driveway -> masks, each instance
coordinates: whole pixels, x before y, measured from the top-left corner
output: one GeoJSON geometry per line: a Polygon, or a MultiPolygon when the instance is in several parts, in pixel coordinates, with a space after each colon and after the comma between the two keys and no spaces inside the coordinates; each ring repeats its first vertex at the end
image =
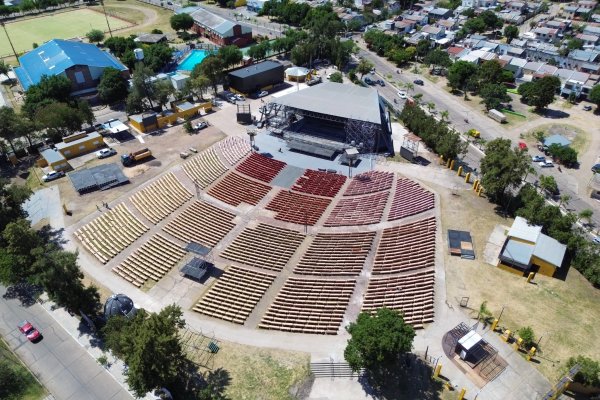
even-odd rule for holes
{"type": "MultiPolygon", "coordinates": [[[[8,300],[0,298],[0,333],[6,340],[11,348],[32,371],[57,400],[133,400],[132,396],[95,360],[37,303],[29,307],[24,307],[16,300],[8,300]],[[18,323],[25,319],[29,321],[43,333],[43,339],[37,343],[30,343],[16,328],[18,323]]],[[[0,297],[7,292],[5,286],[0,286],[0,297]]]]}

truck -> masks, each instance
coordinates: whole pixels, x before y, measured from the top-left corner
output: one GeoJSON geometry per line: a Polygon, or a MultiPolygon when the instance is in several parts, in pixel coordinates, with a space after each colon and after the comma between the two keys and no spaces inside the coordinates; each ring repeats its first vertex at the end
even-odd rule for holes
{"type": "Polygon", "coordinates": [[[495,109],[491,109],[488,113],[488,116],[493,119],[497,122],[501,123],[505,123],[506,121],[506,116],[501,112],[495,109]]]}
{"type": "Polygon", "coordinates": [[[148,148],[144,148],[131,153],[122,155],[121,157],[121,161],[124,166],[130,166],[136,163],[146,159],[152,156],[152,152],[148,148]]]}

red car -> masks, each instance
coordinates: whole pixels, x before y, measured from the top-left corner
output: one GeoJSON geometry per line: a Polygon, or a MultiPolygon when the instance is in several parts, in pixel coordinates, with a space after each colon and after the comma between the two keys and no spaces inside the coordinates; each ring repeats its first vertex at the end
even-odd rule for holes
{"type": "Polygon", "coordinates": [[[19,331],[25,335],[29,341],[34,342],[40,339],[41,335],[39,331],[29,322],[25,320],[25,321],[21,322],[18,326],[19,331]]]}

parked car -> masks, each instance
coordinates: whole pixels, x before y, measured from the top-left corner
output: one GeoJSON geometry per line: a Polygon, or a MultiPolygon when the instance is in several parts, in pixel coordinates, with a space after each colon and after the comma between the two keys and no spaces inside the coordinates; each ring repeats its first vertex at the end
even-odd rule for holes
{"type": "Polygon", "coordinates": [[[113,148],[110,148],[106,149],[102,149],[98,151],[95,153],[97,158],[100,159],[106,158],[116,154],[117,152],[113,148]]]}
{"type": "Polygon", "coordinates": [[[208,123],[205,121],[199,121],[198,123],[193,126],[195,130],[201,130],[207,127],[208,127],[208,123]]]}
{"type": "Polygon", "coordinates": [[[526,144],[527,143],[525,143],[521,141],[519,141],[518,144],[519,149],[522,150],[526,150],[524,151],[528,150],[528,148],[526,144]]]}
{"type": "Polygon", "coordinates": [[[595,173],[599,173],[600,171],[600,164],[596,164],[592,166],[591,170],[595,173]]]}
{"type": "Polygon", "coordinates": [[[379,85],[383,87],[384,85],[385,87],[385,82],[382,80],[377,80],[377,82],[379,85]]]}
{"type": "Polygon", "coordinates": [[[18,328],[21,333],[25,335],[30,342],[34,342],[40,339],[41,335],[39,331],[29,322],[26,320],[18,324],[18,328]]]}
{"type": "Polygon", "coordinates": [[[398,91],[398,96],[402,99],[407,99],[407,92],[405,91],[398,91]]]}
{"type": "Polygon", "coordinates": [[[583,107],[583,110],[587,111],[591,111],[592,110],[592,106],[588,105],[587,105],[583,107]]]}
{"type": "Polygon", "coordinates": [[[424,81],[420,79],[416,79],[418,80],[414,80],[413,83],[417,85],[423,86],[424,85],[424,81]]]}
{"type": "Polygon", "coordinates": [[[600,237],[595,236],[592,240],[594,243],[599,244],[600,244],[600,237]]]}
{"type": "Polygon", "coordinates": [[[480,138],[480,134],[481,135],[479,131],[475,129],[471,129],[466,133],[470,136],[474,138],[480,138]]]}
{"type": "Polygon", "coordinates": [[[245,97],[243,95],[239,94],[234,94],[235,99],[239,101],[244,101],[245,99],[245,97]]]}
{"type": "Polygon", "coordinates": [[[261,91],[256,94],[256,95],[257,98],[261,98],[267,96],[269,93],[266,91],[261,91]]]}
{"type": "Polygon", "coordinates": [[[42,180],[45,182],[49,182],[54,180],[65,176],[65,173],[61,171],[50,171],[49,173],[42,176],[42,180]]]}
{"type": "Polygon", "coordinates": [[[538,165],[542,168],[550,168],[554,166],[554,165],[552,161],[544,160],[546,161],[539,162],[538,165]]]}
{"type": "Polygon", "coordinates": [[[546,160],[544,156],[536,155],[534,156],[532,156],[532,161],[535,162],[545,162],[546,160]]]}

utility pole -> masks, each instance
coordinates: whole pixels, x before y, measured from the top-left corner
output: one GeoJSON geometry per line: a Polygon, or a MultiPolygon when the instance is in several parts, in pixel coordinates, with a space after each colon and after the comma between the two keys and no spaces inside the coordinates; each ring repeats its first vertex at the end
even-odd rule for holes
{"type": "Polygon", "coordinates": [[[2,26],[4,30],[9,43],[13,52],[15,58],[15,60],[16,58],[18,63],[18,56],[16,52],[12,42],[6,29],[4,21],[0,21],[0,23],[2,26]]]}
{"type": "Polygon", "coordinates": [[[106,12],[104,2],[103,0],[100,0],[100,4],[101,3],[107,24],[107,25],[109,32],[110,37],[112,38],[112,31],[109,22],[106,12]]]}

